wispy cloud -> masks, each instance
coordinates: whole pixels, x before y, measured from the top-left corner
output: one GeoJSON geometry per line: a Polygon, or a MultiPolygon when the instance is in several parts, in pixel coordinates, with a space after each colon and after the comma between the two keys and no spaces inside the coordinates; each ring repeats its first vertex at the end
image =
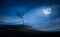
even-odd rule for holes
{"type": "MultiPolygon", "coordinates": [[[[40,10],[31,10],[30,12],[26,14],[24,17],[25,20],[25,23],[30,26],[32,26],[33,28],[38,28],[39,30],[44,30],[44,31],[60,31],[60,17],[57,18],[55,19],[52,19],[51,16],[46,16],[40,13],[41,11],[40,11],[41,9],[40,10]],[[40,14],[39,14],[40,13],[40,14]]],[[[54,17],[54,16],[53,16],[54,17]]]]}
{"type": "Polygon", "coordinates": [[[15,23],[19,22],[22,23],[22,19],[17,17],[11,17],[7,16],[9,17],[5,16],[1,16],[0,21],[1,22],[7,24],[8,23],[12,23],[10,24],[15,23]]]}

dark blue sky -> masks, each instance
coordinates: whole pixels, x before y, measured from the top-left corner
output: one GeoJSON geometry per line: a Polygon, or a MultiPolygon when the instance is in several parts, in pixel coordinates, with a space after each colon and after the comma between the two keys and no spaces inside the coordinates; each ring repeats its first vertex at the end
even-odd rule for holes
{"type": "Polygon", "coordinates": [[[19,12],[24,15],[26,13],[28,13],[26,12],[33,8],[38,8],[40,6],[45,5],[49,6],[47,5],[58,4],[59,4],[59,1],[55,0],[0,0],[0,4],[1,8],[0,6],[1,11],[0,12],[0,17],[1,15],[4,16],[15,16],[15,13],[18,12],[19,12]]]}
{"type": "Polygon", "coordinates": [[[18,13],[21,14],[24,17],[24,20],[25,20],[24,22],[25,22],[26,25],[29,25],[36,28],[41,28],[42,30],[47,30],[47,31],[50,30],[51,31],[52,30],[53,31],[53,29],[57,31],[60,29],[60,1],[59,0],[0,0],[0,24],[15,24],[16,25],[16,24],[21,24],[22,23],[22,19],[17,16],[16,13],[18,13]],[[52,8],[52,13],[51,14],[47,16],[43,14],[43,11],[42,11],[44,8],[48,8],[49,7],[49,8],[52,8]],[[49,27],[49,28],[48,27],[49,27]],[[48,29],[47,29],[48,28],[48,29]],[[58,30],[57,30],[58,29],[58,30]]]}

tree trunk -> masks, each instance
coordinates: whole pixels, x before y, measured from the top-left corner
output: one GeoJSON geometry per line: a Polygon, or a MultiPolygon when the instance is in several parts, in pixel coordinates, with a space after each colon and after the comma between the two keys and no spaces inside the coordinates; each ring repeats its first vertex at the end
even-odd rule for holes
{"type": "Polygon", "coordinates": [[[23,30],[24,28],[24,19],[22,17],[23,23],[23,30]]]}

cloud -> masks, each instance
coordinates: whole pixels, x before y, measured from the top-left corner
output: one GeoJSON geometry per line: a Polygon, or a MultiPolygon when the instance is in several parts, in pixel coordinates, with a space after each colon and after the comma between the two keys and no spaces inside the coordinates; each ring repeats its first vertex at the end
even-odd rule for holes
{"type": "Polygon", "coordinates": [[[18,22],[22,23],[22,19],[17,17],[13,17],[9,16],[11,17],[7,16],[1,16],[0,21],[2,23],[6,23],[4,24],[10,23],[11,24],[15,23],[16,24],[18,22]]]}
{"type": "MultiPolygon", "coordinates": [[[[36,9],[33,9],[26,14],[25,14],[24,18],[25,22],[25,24],[33,27],[34,28],[38,28],[39,30],[50,31],[60,31],[60,17],[56,18],[57,19],[52,19],[52,16],[46,16],[42,14],[41,9],[41,7],[39,11],[39,8],[36,9]]],[[[55,17],[54,15],[53,17],[55,17]]]]}

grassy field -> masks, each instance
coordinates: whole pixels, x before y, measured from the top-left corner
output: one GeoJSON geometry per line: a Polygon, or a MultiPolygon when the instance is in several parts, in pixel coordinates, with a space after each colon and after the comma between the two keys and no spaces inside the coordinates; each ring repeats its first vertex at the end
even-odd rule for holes
{"type": "MultiPolygon", "coordinates": [[[[21,32],[26,32],[37,33],[49,33],[47,31],[43,31],[39,30],[39,31],[34,29],[33,27],[24,25],[23,24],[13,25],[4,25],[0,24],[0,30],[8,30],[21,32]]],[[[50,33],[51,33],[51,32],[50,31],[50,33]]]]}
{"type": "Polygon", "coordinates": [[[43,31],[39,30],[41,31],[33,30],[35,29],[30,26],[24,26],[21,24],[22,25],[19,24],[17,25],[0,25],[0,33],[1,35],[5,35],[8,36],[6,35],[15,37],[15,35],[18,35],[19,37],[23,36],[21,37],[26,36],[30,37],[33,36],[39,36],[47,34],[45,35],[51,35],[56,34],[54,36],[59,33],[60,35],[60,32],[51,32],[43,31]],[[31,29],[30,30],[30,28],[31,28],[31,29]],[[13,36],[13,34],[14,34],[14,35],[13,36]]]}
{"type": "Polygon", "coordinates": [[[27,26],[22,24],[14,25],[4,25],[0,24],[0,30],[3,29],[7,30],[5,29],[10,30],[22,31],[29,31],[27,32],[31,31],[35,31],[34,28],[30,27],[32,26],[27,26]]]}

